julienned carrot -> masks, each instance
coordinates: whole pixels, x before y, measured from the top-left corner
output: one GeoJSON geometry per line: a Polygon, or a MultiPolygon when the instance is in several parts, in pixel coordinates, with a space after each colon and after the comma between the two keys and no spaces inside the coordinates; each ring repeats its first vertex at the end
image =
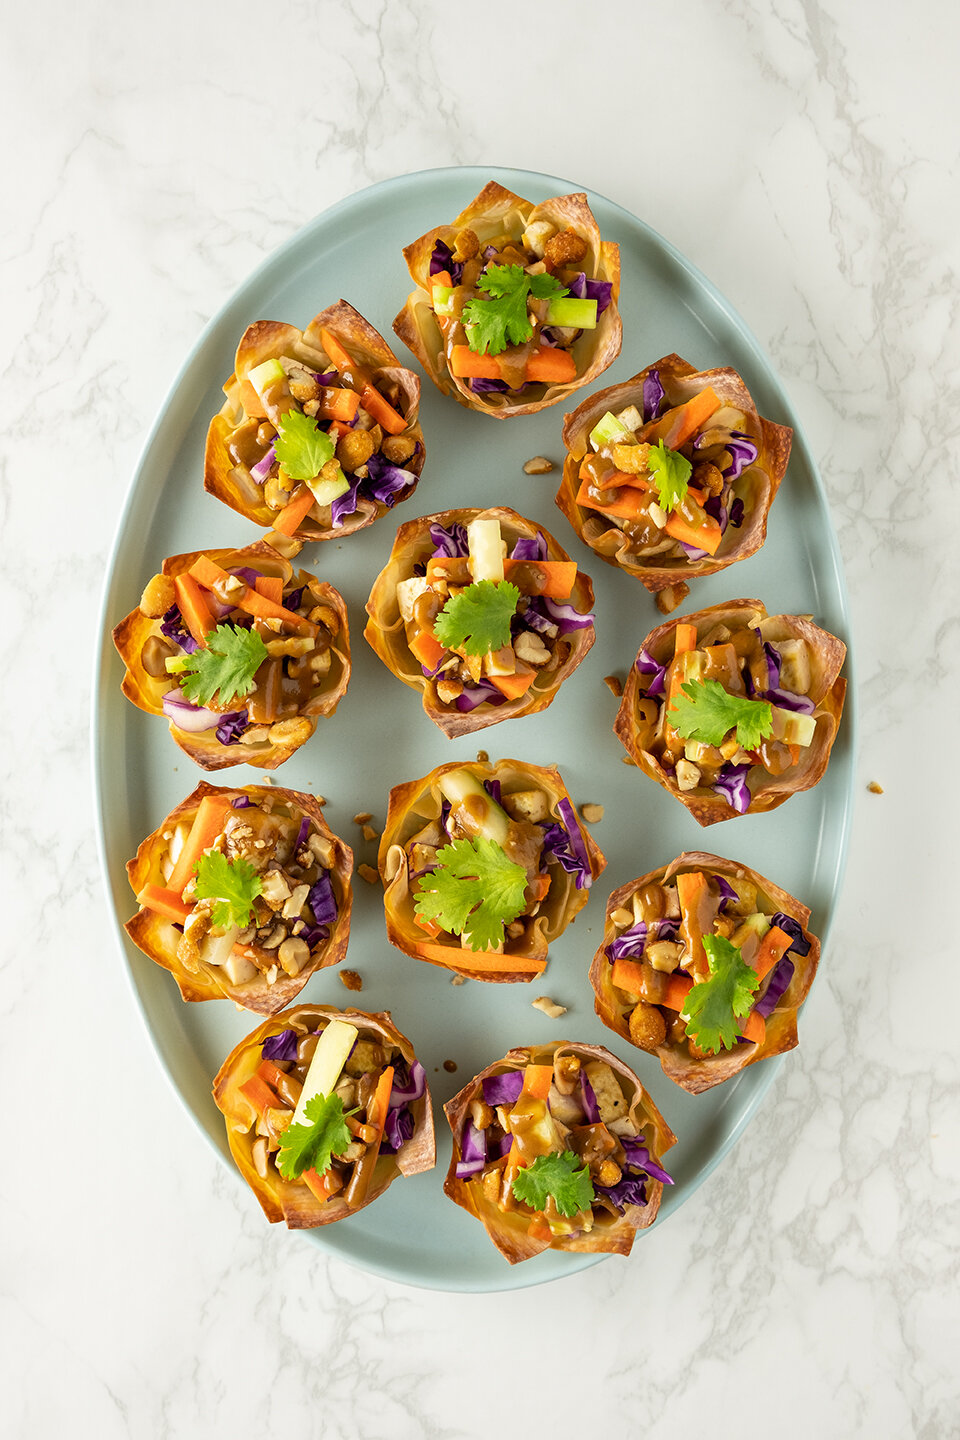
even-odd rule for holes
{"type": "Polygon", "coordinates": [[[576,378],[576,363],[571,352],[557,347],[546,346],[532,353],[527,360],[525,371],[526,380],[534,382],[559,383],[567,383],[576,378]]]}
{"type": "Polygon", "coordinates": [[[362,389],[358,401],[368,413],[381,425],[382,429],[393,435],[397,435],[407,428],[407,421],[380,393],[372,384],[368,383],[362,389]]]}
{"type": "Polygon", "coordinates": [[[537,1212],[530,1222],[527,1232],[531,1239],[548,1243],[553,1239],[553,1233],[548,1222],[542,1212],[537,1212]]]}
{"type": "Polygon", "coordinates": [[[443,270],[430,276],[431,288],[438,285],[447,288],[453,288],[453,282],[450,274],[447,270],[443,270]]]}
{"type": "Polygon", "coordinates": [[[479,354],[472,351],[468,345],[453,345],[450,350],[449,363],[451,374],[458,378],[478,378],[499,379],[501,374],[498,357],[486,354],[479,354]]]}
{"type": "Polygon", "coordinates": [[[556,599],[565,599],[569,597],[575,584],[578,566],[575,561],[542,560],[528,561],[504,559],[504,579],[508,579],[522,566],[529,567],[524,573],[529,585],[525,593],[544,596],[556,599]]]}
{"type": "Polygon", "coordinates": [[[740,1023],[740,1030],[744,1038],[759,1044],[765,1040],[766,1020],[753,1009],[748,1016],[740,1023]]]}
{"type": "MultiPolygon", "coordinates": [[[[230,601],[235,607],[262,619],[279,619],[300,634],[317,635],[317,625],[261,595],[249,586],[244,586],[243,590],[234,595],[228,590],[222,593],[230,595],[230,601]]],[[[189,576],[211,591],[218,582],[221,586],[234,579],[208,556],[203,555],[190,567],[189,576]]]]}
{"type": "Polygon", "coordinates": [[[216,628],[214,616],[200,587],[190,573],[183,573],[174,577],[174,585],[179,609],[189,632],[198,645],[206,647],[206,635],[216,628]]]}
{"type": "Polygon", "coordinates": [[[434,670],[447,653],[430,629],[420,628],[408,642],[408,647],[416,659],[428,670],[434,670]]]}
{"type": "Polygon", "coordinates": [[[521,1095],[546,1101],[549,1095],[553,1077],[553,1064],[546,1065],[528,1064],[524,1069],[521,1095]]]}
{"type": "Polygon", "coordinates": [[[413,918],[416,925],[432,938],[434,938],[441,933],[441,928],[436,922],[416,913],[413,918]]]}
{"type": "Polygon", "coordinates": [[[528,885],[525,892],[525,898],[531,903],[543,900],[548,893],[552,882],[550,874],[541,872],[528,885]]]}
{"type": "Polygon", "coordinates": [[[281,1107],[283,1103],[267,1082],[259,1074],[255,1073],[249,1079],[239,1086],[240,1093],[246,1098],[261,1118],[267,1110],[281,1107]]]}
{"type": "Polygon", "coordinates": [[[697,627],[692,624],[682,622],[677,624],[675,631],[675,655],[697,649],[697,627]]]}
{"type": "Polygon", "coordinates": [[[669,977],[663,998],[659,1001],[660,1005],[679,1012],[683,1010],[690,991],[693,987],[694,981],[688,976],[674,974],[669,977]]]}
{"type": "Polygon", "coordinates": [[[273,522],[273,529],[285,535],[292,536],[296,531],[302,521],[314,504],[314,496],[307,486],[301,485],[293,493],[290,499],[273,522]]]}
{"type": "Polygon", "coordinates": [[[539,960],[529,957],[482,951],[474,952],[458,945],[433,943],[429,941],[416,941],[415,948],[418,956],[432,963],[464,971],[483,973],[519,972],[538,976],[545,969],[546,959],[539,960]]]}
{"type": "Polygon", "coordinates": [[[355,419],[361,405],[361,397],[352,389],[331,387],[322,390],[318,402],[316,418],[322,420],[332,420],[348,424],[355,419]]]}
{"type": "Polygon", "coordinates": [[[284,1078],[286,1078],[284,1074],[274,1062],[268,1059],[263,1059],[255,1073],[270,1087],[279,1093],[279,1085],[284,1078]]]}
{"type": "Polygon", "coordinates": [[[486,678],[508,699],[515,699],[525,694],[532,684],[535,678],[535,670],[519,669],[513,674],[507,675],[490,675],[486,678]]]}
{"type": "Polygon", "coordinates": [[[333,333],[325,328],[321,328],[320,337],[322,345],[331,362],[339,372],[348,369],[355,369],[355,363],[345,348],[333,333]]]}
{"type": "Polygon", "coordinates": [[[226,815],[230,813],[233,806],[229,797],[207,795],[201,800],[194,821],[167,882],[168,890],[180,897],[189,880],[193,877],[194,867],[222,830],[226,815]]]}
{"type": "Polygon", "coordinates": [[[703,939],[705,917],[701,908],[710,898],[709,884],[703,871],[681,871],[676,877],[678,902],[681,912],[681,937],[686,940],[691,956],[691,965],[695,972],[706,975],[708,969],[703,939]]]}
{"type": "Polygon", "coordinates": [[[349,424],[337,419],[332,419],[327,427],[327,432],[330,437],[336,441],[343,435],[349,432],[353,427],[349,424]]]}
{"type": "Polygon", "coordinates": [[[609,499],[600,500],[589,494],[590,483],[588,480],[582,480],[575,501],[582,507],[594,509],[609,516],[627,519],[640,519],[645,512],[642,488],[636,485],[624,485],[617,493],[615,499],[612,493],[609,499]]]}
{"type": "Polygon", "coordinates": [[[278,604],[282,603],[283,587],[283,579],[279,577],[260,575],[255,582],[255,588],[258,593],[278,604]]]}
{"type": "Polygon", "coordinates": [[[378,1149],[385,1125],[394,1076],[394,1066],[387,1066],[379,1077],[372,1101],[367,1110],[367,1123],[374,1126],[377,1132],[377,1139],[373,1142],[378,1149]]]}
{"type": "Polygon", "coordinates": [[[643,966],[641,962],[625,957],[616,959],[613,963],[611,980],[614,986],[640,997],[642,993],[643,979],[643,966]]]}
{"type": "Polygon", "coordinates": [[[676,509],[669,514],[664,530],[671,538],[704,551],[713,556],[720,546],[723,536],[719,523],[714,517],[704,514],[703,522],[697,525],[692,524],[676,509]]]}
{"type": "Polygon", "coordinates": [[[792,937],[777,926],[772,926],[763,938],[752,965],[761,981],[772,970],[792,944],[792,937]]]}
{"type": "Polygon", "coordinates": [[[192,906],[183,901],[179,893],[149,882],[137,894],[138,904],[176,923],[183,924],[191,913],[192,906]]]}
{"type": "Polygon", "coordinates": [[[336,1171],[331,1166],[323,1175],[319,1175],[313,1167],[302,1171],[301,1178],[318,1200],[324,1202],[340,1191],[343,1187],[342,1179],[336,1171]]]}
{"type": "Polygon", "coordinates": [[[639,437],[641,441],[648,441],[655,444],[662,439],[665,446],[671,449],[676,449],[695,434],[709,417],[719,409],[721,403],[712,387],[708,386],[682,405],[672,408],[656,420],[643,427],[639,437]]]}

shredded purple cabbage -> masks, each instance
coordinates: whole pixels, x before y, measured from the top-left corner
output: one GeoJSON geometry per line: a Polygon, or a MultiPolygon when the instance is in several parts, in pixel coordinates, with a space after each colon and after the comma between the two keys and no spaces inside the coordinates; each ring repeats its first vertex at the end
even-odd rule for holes
{"type": "Polygon", "coordinates": [[[486,703],[497,705],[505,703],[506,698],[490,681],[481,680],[477,685],[464,685],[463,692],[457,697],[455,702],[457,709],[464,713],[471,711],[481,704],[486,703]]]}
{"type": "Polygon", "coordinates": [[[516,1070],[485,1077],[482,1082],[483,1098],[486,1104],[494,1107],[498,1105],[513,1105],[519,1097],[523,1084],[523,1071],[516,1070]]]}
{"type": "Polygon", "coordinates": [[[744,503],[741,497],[736,497],[730,506],[729,523],[733,528],[739,528],[743,522],[744,516],[744,503]]]}
{"type": "Polygon", "coordinates": [[[331,925],[337,918],[337,906],[329,871],[323,870],[309,892],[307,902],[318,926],[331,925]]]}
{"type": "Polygon", "coordinates": [[[174,604],[164,614],[160,628],[162,635],[171,640],[187,653],[193,653],[198,647],[198,643],[187,630],[183,622],[182,615],[178,605],[174,604]]]}
{"type": "Polygon", "coordinates": [[[275,446],[271,444],[260,460],[250,468],[251,477],[259,484],[263,484],[269,476],[275,459],[275,446]]]}
{"type": "Polygon", "coordinates": [[[483,783],[484,788],[497,805],[501,805],[501,796],[502,786],[500,780],[494,779],[492,780],[485,780],[483,783]]]}
{"type": "Polygon", "coordinates": [[[409,1067],[401,1057],[394,1064],[394,1079],[388,1104],[390,1109],[395,1109],[420,1098],[425,1094],[426,1086],[425,1070],[419,1061],[414,1060],[409,1067]]]}
{"type": "Polygon", "coordinates": [[[547,559],[548,552],[546,540],[542,532],[538,530],[534,536],[519,536],[513,548],[510,559],[526,561],[541,561],[547,559]]]}
{"type": "Polygon", "coordinates": [[[643,1170],[651,1177],[660,1181],[665,1184],[674,1184],[673,1178],[651,1157],[649,1149],[642,1135],[635,1137],[625,1137],[620,1139],[629,1165],[637,1169],[643,1170]]]}
{"type": "Polygon", "coordinates": [[[596,1194],[607,1198],[622,1215],[627,1205],[633,1205],[642,1206],[646,1204],[646,1196],[645,1181],[643,1177],[624,1174],[619,1182],[614,1186],[610,1187],[596,1186],[596,1194]]]}
{"type": "Polygon", "coordinates": [[[311,821],[307,817],[303,817],[300,824],[295,845],[295,851],[299,851],[305,843],[309,834],[311,821]]]}
{"type": "Polygon", "coordinates": [[[232,802],[232,807],[236,809],[241,809],[248,808],[251,803],[249,797],[245,795],[241,795],[234,798],[232,802]]]}
{"type": "Polygon", "coordinates": [[[262,1054],[264,1058],[276,1062],[288,1062],[297,1060],[298,1037],[296,1031],[291,1028],[280,1031],[274,1035],[267,1037],[262,1046],[262,1054]]]}
{"type": "Polygon", "coordinates": [[[665,694],[665,676],[667,665],[660,665],[645,648],[642,648],[635,663],[635,667],[639,674],[652,677],[644,693],[651,698],[665,694]]]}
{"type": "Polygon", "coordinates": [[[224,717],[219,713],[193,704],[180,694],[179,689],[173,688],[164,694],[161,702],[164,715],[178,728],[190,733],[199,733],[211,730],[218,726],[224,717]]]}
{"type": "Polygon", "coordinates": [[[793,977],[795,969],[793,962],[783,956],[771,973],[767,987],[762,997],[753,1007],[754,1011],[765,1019],[769,1016],[788,987],[793,977]]]}
{"type": "Polygon", "coordinates": [[[413,1115],[405,1105],[402,1109],[388,1111],[385,1123],[383,1136],[381,1142],[381,1153],[396,1154],[408,1140],[412,1138],[415,1127],[413,1115]]]}
{"type": "Polygon", "coordinates": [[[583,1068],[580,1069],[581,1104],[588,1123],[593,1124],[600,1122],[600,1114],[596,1096],[591,1083],[583,1068]]]}
{"type": "Polygon", "coordinates": [[[216,738],[221,744],[228,745],[239,743],[249,725],[248,710],[244,710],[223,714],[216,728],[216,738]]]}
{"type": "Polygon", "coordinates": [[[648,936],[648,927],[645,921],[639,921],[620,934],[606,947],[606,954],[613,961],[626,958],[641,959],[648,936]]]}
{"type": "Polygon", "coordinates": [[[731,464],[722,471],[724,477],[732,481],[739,478],[743,471],[758,459],[758,448],[754,441],[742,432],[731,431],[731,437],[726,446],[731,455],[731,464]]]}
{"type": "Polygon", "coordinates": [[[304,922],[300,922],[303,928],[295,932],[308,946],[311,952],[319,945],[329,937],[329,929],[327,925],[308,925],[304,922]]]}
{"type": "Polygon", "coordinates": [[[770,919],[771,927],[776,926],[791,936],[791,944],[785,954],[795,953],[799,956],[806,956],[810,949],[810,942],[805,936],[802,927],[798,921],[782,912],[776,912],[770,919]]]}
{"type": "Polygon", "coordinates": [[[336,369],[332,369],[321,374],[316,372],[312,372],[314,377],[321,386],[329,387],[338,385],[339,379],[339,375],[336,369]]]}
{"type": "Polygon", "coordinates": [[[597,300],[597,320],[612,301],[612,281],[599,281],[588,279],[584,272],[580,272],[568,287],[570,295],[576,298],[597,300]]]}
{"type": "Polygon", "coordinates": [[[493,377],[472,377],[469,381],[469,388],[476,394],[498,393],[510,393],[511,387],[501,379],[493,377]]]}
{"type": "Polygon", "coordinates": [[[718,912],[723,913],[727,902],[734,901],[740,899],[736,890],[724,876],[715,873],[712,877],[717,885],[722,897],[718,912]]]}
{"type": "Polygon", "coordinates": [[[576,889],[588,889],[592,886],[593,880],[589,858],[578,820],[569,799],[563,798],[556,805],[561,819],[540,825],[544,831],[543,856],[554,858],[566,872],[575,875],[576,889]]]}
{"type": "Polygon", "coordinates": [[[417,477],[413,472],[391,463],[379,452],[370,456],[367,463],[368,477],[360,484],[364,494],[378,503],[392,508],[402,491],[417,484],[417,477]]]}
{"type": "Polygon", "coordinates": [[[461,1138],[461,1159],[456,1166],[456,1177],[462,1179],[468,1178],[482,1170],[487,1160],[487,1149],[486,1132],[477,1128],[471,1120],[467,1120],[461,1138]]]}
{"type": "Polygon", "coordinates": [[[333,500],[331,504],[331,522],[332,528],[340,528],[345,522],[347,518],[355,513],[357,508],[357,499],[361,483],[359,477],[353,476],[348,490],[333,500]]]}
{"type": "Polygon", "coordinates": [[[724,799],[739,814],[745,813],[749,808],[752,797],[747,782],[747,774],[751,768],[750,764],[734,765],[728,762],[722,766],[711,788],[724,799]]]}
{"type": "Polygon", "coordinates": [[[664,389],[660,380],[659,373],[656,368],[652,368],[645,377],[642,388],[641,410],[643,419],[646,423],[659,417],[666,398],[664,389]]]}
{"type": "Polygon", "coordinates": [[[305,587],[302,586],[292,591],[283,601],[286,608],[292,611],[298,610],[301,604],[305,587]]]}
{"type": "Polygon", "coordinates": [[[433,557],[460,558],[469,555],[469,546],[466,526],[457,522],[448,529],[437,522],[429,526],[430,539],[434,545],[433,557]]]}
{"type": "Polygon", "coordinates": [[[664,917],[654,922],[656,929],[656,939],[674,941],[679,937],[680,919],[673,917],[664,917]]]}
{"type": "Polygon", "coordinates": [[[445,271],[449,272],[454,286],[460,285],[463,267],[462,262],[454,261],[453,252],[445,242],[438,237],[434,245],[429,264],[429,272],[431,276],[445,271]]]}
{"type": "Polygon", "coordinates": [[[727,508],[723,503],[721,495],[711,495],[704,503],[703,508],[705,513],[716,520],[722,535],[726,531],[729,521],[729,516],[727,508]]]}
{"type": "Polygon", "coordinates": [[[811,697],[794,693],[778,688],[771,688],[765,694],[763,698],[778,707],[796,713],[813,714],[816,707],[811,697]]]}

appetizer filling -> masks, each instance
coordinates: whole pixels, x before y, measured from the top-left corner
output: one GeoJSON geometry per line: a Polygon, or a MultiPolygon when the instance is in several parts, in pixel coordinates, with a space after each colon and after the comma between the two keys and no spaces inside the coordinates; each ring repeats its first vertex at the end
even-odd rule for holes
{"type": "Polygon", "coordinates": [[[756,765],[773,777],[781,775],[800,760],[801,752],[812,744],[816,731],[815,704],[809,693],[812,681],[810,647],[804,638],[778,639],[776,645],[763,637],[771,616],[733,631],[723,623],[714,624],[698,641],[697,626],[680,622],[675,629],[675,657],[662,666],[643,648],[635,664],[644,692],[637,701],[642,749],[654,755],[664,769],[673,774],[680,791],[709,790],[721,796],[737,813],[746,813],[753,799],[747,780],[756,765]]]}
{"type": "Polygon", "coordinates": [[[313,733],[309,714],[320,713],[324,702],[319,698],[332,662],[332,643],[341,630],[341,618],[328,602],[328,587],[303,575],[285,582],[247,566],[224,569],[208,556],[202,556],[182,575],[154,577],[146,591],[140,608],[160,621],[157,631],[146,638],[140,656],[145,673],[154,679],[169,678],[170,684],[162,700],[163,712],[176,728],[194,733],[214,731],[220,745],[299,745],[313,733]]]}
{"type": "Polygon", "coordinates": [[[685,402],[669,409],[657,369],[651,369],[643,382],[642,412],[633,404],[616,415],[606,412],[590,433],[588,452],[580,465],[577,504],[600,513],[626,535],[625,555],[696,561],[716,554],[728,526],[739,529],[744,517],[744,499],[734,493],[735,484],[758,457],[758,445],[743,431],[745,412],[723,403],[709,386],[685,402]]]}
{"type": "Polygon", "coordinates": [[[465,713],[483,704],[497,705],[524,696],[539,675],[551,675],[567,660],[571,646],[564,636],[593,625],[593,613],[580,613],[569,600],[578,574],[575,561],[548,560],[544,535],[517,538],[509,557],[498,518],[480,515],[467,525],[430,525],[433,556],[415,568],[420,572],[397,583],[397,597],[409,649],[420,664],[425,678],[434,679],[439,704],[465,713]]]}
{"type": "Polygon", "coordinates": [[[530,1236],[547,1241],[589,1234],[600,1214],[622,1215],[627,1207],[647,1204],[647,1181],[674,1182],[650,1152],[656,1142],[652,1125],[645,1128],[610,1065],[597,1059],[582,1065],[579,1056],[558,1049],[551,1064],[535,1064],[483,1078],[481,1095],[471,1100],[455,1175],[480,1189],[484,1203],[527,1218],[530,1236]]]}
{"type": "Polygon", "coordinates": [[[136,896],[140,905],[172,921],[183,932],[177,946],[177,960],[194,975],[209,967],[218,967],[234,987],[256,981],[274,984],[280,972],[295,977],[327,940],[339,912],[330,875],[337,861],[334,842],[294,808],[268,795],[254,803],[244,794],[204,796],[193,818],[183,820],[169,833],[167,853],[160,859],[160,883],[147,883],[136,896]]]}
{"type": "Polygon", "coordinates": [[[577,889],[588,889],[593,882],[590,861],[575,812],[566,797],[558,801],[559,820],[551,816],[549,795],[537,788],[503,794],[499,780],[481,782],[468,769],[447,771],[436,781],[442,795],[441,814],[409,839],[405,847],[410,888],[415,897],[416,922],[430,937],[458,935],[463,950],[502,953],[506,946],[520,950],[532,936],[532,923],[551,889],[553,865],[574,876],[577,889]]]}
{"type": "Polygon", "coordinates": [[[432,308],[443,338],[449,373],[468,382],[475,394],[514,394],[536,384],[568,384],[577,378],[577,365],[571,349],[585,331],[596,329],[598,318],[611,302],[612,282],[591,279],[582,267],[589,245],[571,226],[561,230],[546,219],[532,222],[519,239],[497,234],[482,246],[474,229],[464,228],[455,238],[453,250],[439,238],[431,255],[432,308]]]}
{"type": "Polygon", "coordinates": [[[251,1157],[259,1178],[299,1182],[322,1202],[339,1195],[350,1210],[362,1208],[380,1155],[396,1154],[414,1134],[415,1122],[411,1105],[426,1093],[425,1072],[417,1060],[408,1065],[398,1047],[377,1036],[363,1036],[355,1025],[333,1018],[320,1028],[311,1030],[303,1019],[267,1039],[262,1046],[262,1060],[253,1075],[238,1088],[256,1112],[251,1157]]]}
{"type": "Polygon", "coordinates": [[[612,912],[617,934],[604,951],[612,969],[611,979],[634,1045],[654,1053],[662,1046],[686,1047],[692,1058],[703,1058],[744,1043],[763,1044],[767,1019],[789,986],[795,967],[788,954],[807,955],[811,945],[798,921],[782,912],[766,913],[756,885],[747,878],[728,879],[718,874],[692,870],[679,872],[671,884],[649,883],[634,891],[629,903],[612,912]]]}
{"type": "Polygon", "coordinates": [[[227,447],[236,467],[232,474],[256,505],[262,503],[275,513],[272,528],[291,537],[306,518],[326,528],[338,528],[357,511],[361,499],[392,507],[397,500],[406,497],[417,483],[417,475],[404,467],[420,448],[399,408],[401,393],[395,381],[379,379],[380,389],[373,382],[372,373],[355,361],[333,333],[323,327],[320,334],[327,367],[319,371],[288,355],[267,360],[252,369],[247,380],[259,402],[251,416],[251,403],[245,405],[248,418],[231,434],[227,447]]]}

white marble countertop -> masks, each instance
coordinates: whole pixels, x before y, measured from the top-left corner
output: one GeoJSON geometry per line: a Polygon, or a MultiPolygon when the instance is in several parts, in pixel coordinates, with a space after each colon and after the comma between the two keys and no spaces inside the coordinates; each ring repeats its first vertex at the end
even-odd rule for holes
{"type": "Polygon", "coordinates": [[[2,505],[5,676],[1,860],[7,914],[30,916],[27,948],[10,924],[3,954],[1,1077],[20,1143],[4,1152],[0,1430],[11,1437],[208,1437],[297,1433],[382,1440],[578,1432],[665,1437],[679,1433],[932,1439],[960,1433],[960,1326],[955,923],[936,902],[955,885],[955,812],[934,719],[956,715],[958,578],[948,531],[957,520],[957,261],[958,9],[944,0],[854,6],[819,0],[688,0],[683,6],[613,3],[589,13],[565,0],[532,10],[494,3],[472,14],[429,0],[390,5],[172,3],[152,11],[104,0],[81,9],[6,7],[0,81],[7,144],[1,275],[4,321],[2,505]],[[477,1297],[422,1292],[370,1277],[269,1226],[205,1144],[161,1073],[137,1014],[106,910],[93,836],[87,719],[100,587],[118,511],[156,409],[204,324],[262,258],[327,205],[374,181],[415,169],[456,165],[518,165],[583,183],[642,217],[710,276],[761,340],[795,404],[826,482],[850,586],[862,719],[854,827],[845,890],[802,1034],[757,1117],[728,1159],[631,1262],[611,1261],[546,1289],[477,1297]]]}

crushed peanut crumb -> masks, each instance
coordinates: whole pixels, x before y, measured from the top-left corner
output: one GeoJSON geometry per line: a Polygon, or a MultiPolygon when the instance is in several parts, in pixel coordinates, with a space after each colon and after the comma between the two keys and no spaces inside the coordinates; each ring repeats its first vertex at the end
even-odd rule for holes
{"type": "Polygon", "coordinates": [[[537,1009],[552,1019],[556,1019],[567,1013],[567,1007],[558,1004],[546,996],[539,996],[532,1003],[532,1007],[537,1009]]]}
{"type": "Polygon", "coordinates": [[[357,971],[349,969],[338,971],[341,983],[350,991],[360,991],[363,987],[363,982],[361,977],[357,971]]]}
{"type": "Polygon", "coordinates": [[[453,974],[450,983],[455,986],[460,986],[466,983],[466,977],[459,974],[453,974]]]}
{"type": "Polygon", "coordinates": [[[599,823],[604,817],[604,808],[602,805],[591,803],[581,805],[580,810],[581,817],[590,824],[599,823]]]}
{"type": "Polygon", "coordinates": [[[362,826],[372,820],[372,812],[358,812],[353,818],[355,824],[362,826]]]}
{"type": "Polygon", "coordinates": [[[624,765],[634,766],[636,763],[632,757],[628,755],[621,757],[622,763],[626,764],[624,765]]]}
{"type": "Polygon", "coordinates": [[[622,697],[623,691],[623,685],[619,676],[612,674],[604,677],[604,683],[614,696],[618,698],[622,697]]]}
{"type": "Polygon", "coordinates": [[[365,841],[371,841],[379,837],[380,832],[376,828],[369,824],[362,825],[362,836],[365,841]]]}
{"type": "Polygon", "coordinates": [[[485,763],[489,761],[489,753],[484,749],[479,749],[477,753],[477,761],[485,763]]]}
{"type": "Polygon", "coordinates": [[[680,581],[657,592],[655,599],[657,608],[662,614],[671,614],[689,594],[689,587],[685,582],[680,581]]]}
{"type": "Polygon", "coordinates": [[[875,794],[881,794],[885,793],[883,788],[877,781],[871,781],[867,787],[869,792],[875,794]]]}
{"type": "Polygon", "coordinates": [[[533,457],[523,465],[523,473],[536,475],[549,473],[553,471],[555,467],[553,462],[548,458],[541,455],[533,457]]]}
{"type": "Polygon", "coordinates": [[[361,864],[358,868],[359,875],[369,884],[375,884],[379,883],[379,872],[373,867],[366,864],[361,864]]]}

